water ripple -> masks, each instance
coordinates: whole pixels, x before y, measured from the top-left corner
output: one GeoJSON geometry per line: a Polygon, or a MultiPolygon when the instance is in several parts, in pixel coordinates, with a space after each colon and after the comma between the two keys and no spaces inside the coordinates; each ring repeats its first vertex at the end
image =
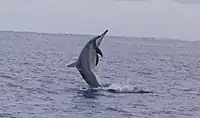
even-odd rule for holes
{"type": "Polygon", "coordinates": [[[102,84],[117,84],[126,83],[127,78],[132,87],[140,88],[153,91],[151,94],[139,94],[125,93],[121,94],[100,90],[90,89],[74,67],[74,69],[65,67],[69,61],[77,58],[83,46],[90,36],[84,35],[74,35],[70,36],[62,34],[49,34],[10,32],[0,32],[0,117],[5,118],[21,118],[25,117],[40,118],[83,118],[95,117],[98,118],[118,118],[133,117],[138,118],[149,117],[147,118],[165,117],[176,118],[180,117],[189,118],[189,117],[198,118],[200,114],[199,92],[200,76],[200,63],[199,45],[193,42],[180,41],[176,40],[149,40],[149,38],[134,38],[112,37],[106,37],[100,47],[105,56],[100,61],[97,73],[102,84]]]}

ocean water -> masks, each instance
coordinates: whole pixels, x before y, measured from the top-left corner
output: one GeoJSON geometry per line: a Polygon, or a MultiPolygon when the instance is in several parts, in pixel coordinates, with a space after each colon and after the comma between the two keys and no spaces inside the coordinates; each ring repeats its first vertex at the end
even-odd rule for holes
{"type": "Polygon", "coordinates": [[[75,68],[68,68],[67,64],[77,59],[81,50],[85,44],[92,36],[86,35],[55,34],[16,32],[2,31],[0,33],[0,117],[3,118],[199,118],[200,114],[200,42],[196,41],[191,42],[178,40],[149,38],[105,37],[101,44],[100,49],[102,50],[104,57],[100,59],[96,72],[99,78],[100,83],[117,85],[125,83],[129,80],[128,84],[142,90],[152,91],[152,93],[141,94],[139,93],[114,93],[106,91],[90,89],[75,68]]]}

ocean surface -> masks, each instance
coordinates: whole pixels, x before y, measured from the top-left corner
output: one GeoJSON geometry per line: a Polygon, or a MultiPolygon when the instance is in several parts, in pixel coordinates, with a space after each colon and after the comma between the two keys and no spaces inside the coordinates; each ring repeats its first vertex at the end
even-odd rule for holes
{"type": "Polygon", "coordinates": [[[75,68],[68,68],[67,65],[78,58],[81,50],[86,43],[92,36],[88,35],[56,34],[34,33],[3,31],[0,32],[0,118],[200,118],[200,42],[196,41],[188,41],[174,40],[162,38],[146,38],[138,37],[133,38],[123,37],[106,36],[100,46],[104,56],[101,58],[96,70],[96,75],[98,75],[100,83],[105,84],[114,84],[118,85],[128,82],[128,84],[142,90],[151,91],[153,93],[140,94],[142,93],[114,93],[106,91],[90,89],[75,68]]]}

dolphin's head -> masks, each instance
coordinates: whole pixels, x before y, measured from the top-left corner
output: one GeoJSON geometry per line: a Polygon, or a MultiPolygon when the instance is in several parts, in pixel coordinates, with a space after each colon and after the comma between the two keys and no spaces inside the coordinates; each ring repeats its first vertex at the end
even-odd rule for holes
{"type": "Polygon", "coordinates": [[[96,48],[97,47],[99,47],[100,43],[101,45],[102,40],[108,31],[107,29],[106,31],[104,31],[101,35],[91,38],[94,40],[96,48]]]}
{"type": "Polygon", "coordinates": [[[102,40],[108,31],[108,30],[105,31],[103,31],[105,32],[100,35],[92,38],[92,40],[91,40],[94,47],[96,51],[96,53],[101,55],[102,58],[103,56],[103,55],[100,49],[99,48],[100,43],[101,45],[102,40]]]}

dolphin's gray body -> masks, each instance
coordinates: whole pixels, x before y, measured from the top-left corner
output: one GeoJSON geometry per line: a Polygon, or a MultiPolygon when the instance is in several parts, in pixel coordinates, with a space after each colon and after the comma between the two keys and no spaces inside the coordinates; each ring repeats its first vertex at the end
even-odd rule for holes
{"type": "Polygon", "coordinates": [[[82,50],[79,57],[77,61],[67,66],[70,67],[76,67],[85,81],[87,82],[89,86],[94,87],[101,87],[101,84],[98,82],[96,77],[93,71],[95,67],[98,64],[99,60],[99,53],[102,57],[103,55],[100,49],[99,50],[99,46],[102,40],[108,31],[107,29],[102,35],[94,37],[87,42],[87,43],[82,50]]]}

